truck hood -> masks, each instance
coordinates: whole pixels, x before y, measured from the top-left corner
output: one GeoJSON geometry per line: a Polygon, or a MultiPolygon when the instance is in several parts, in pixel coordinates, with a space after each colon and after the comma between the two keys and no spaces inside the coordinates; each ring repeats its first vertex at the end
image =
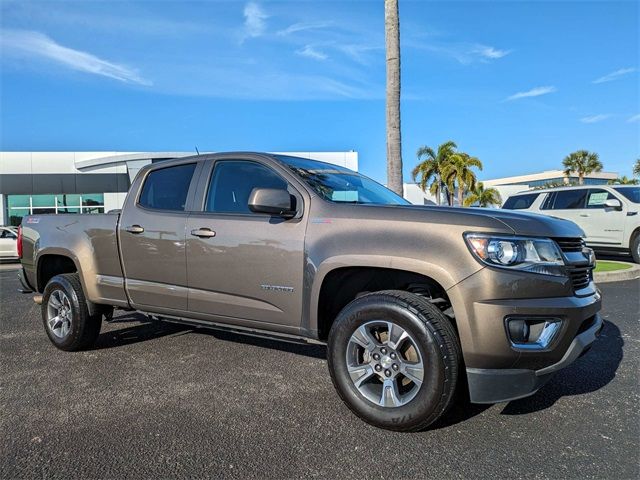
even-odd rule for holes
{"type": "Polygon", "coordinates": [[[513,230],[515,234],[522,235],[560,237],[584,237],[584,231],[575,223],[568,220],[555,217],[532,213],[493,209],[486,209],[487,214],[507,225],[513,230]]]}
{"type": "Polygon", "coordinates": [[[488,228],[509,229],[516,235],[544,237],[585,237],[582,229],[572,221],[539,214],[519,212],[499,209],[447,207],[437,206],[409,206],[400,205],[381,208],[395,211],[394,218],[398,218],[398,210],[402,210],[405,218],[418,219],[418,212],[424,213],[420,216],[425,222],[436,221],[440,223],[447,223],[461,225],[468,225],[470,229],[479,226],[488,228]]]}

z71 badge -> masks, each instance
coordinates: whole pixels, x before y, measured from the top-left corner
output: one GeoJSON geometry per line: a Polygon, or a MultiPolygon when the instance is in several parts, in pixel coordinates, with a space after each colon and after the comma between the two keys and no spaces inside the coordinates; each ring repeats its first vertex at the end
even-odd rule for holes
{"type": "Polygon", "coordinates": [[[292,293],[294,291],[294,287],[284,286],[272,285],[262,284],[261,287],[264,290],[275,291],[292,293]]]}

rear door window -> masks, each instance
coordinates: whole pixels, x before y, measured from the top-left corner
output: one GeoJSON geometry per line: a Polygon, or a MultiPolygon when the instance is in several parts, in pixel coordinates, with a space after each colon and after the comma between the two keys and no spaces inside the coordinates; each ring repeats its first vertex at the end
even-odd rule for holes
{"type": "Polygon", "coordinates": [[[565,190],[554,192],[548,197],[543,206],[542,209],[560,210],[579,209],[584,208],[588,190],[586,189],[572,189],[570,190],[565,190]]]}
{"type": "Polygon", "coordinates": [[[517,195],[509,197],[503,206],[504,209],[509,209],[513,210],[526,209],[530,208],[540,194],[538,192],[533,194],[517,195]]]}
{"type": "Polygon", "coordinates": [[[195,163],[191,163],[158,169],[150,172],[146,177],[139,200],[139,205],[146,208],[160,210],[181,211],[185,211],[187,197],[190,185],[196,165],[195,163]]]}

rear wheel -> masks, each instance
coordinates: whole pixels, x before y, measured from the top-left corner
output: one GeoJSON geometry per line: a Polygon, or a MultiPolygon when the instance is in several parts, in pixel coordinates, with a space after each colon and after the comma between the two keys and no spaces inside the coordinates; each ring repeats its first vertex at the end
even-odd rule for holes
{"type": "Polygon", "coordinates": [[[75,351],[89,348],[95,343],[100,331],[102,318],[101,314],[90,315],[78,274],[74,273],[54,276],[45,287],[42,300],[41,311],[44,326],[50,340],[57,348],[67,351],[75,351]]]}
{"type": "Polygon", "coordinates": [[[422,297],[404,291],[383,291],[362,296],[348,304],[339,314],[331,329],[328,345],[328,362],[333,383],[342,399],[353,412],[367,422],[382,428],[401,431],[412,431],[424,429],[443,415],[450,406],[456,387],[460,356],[460,349],[456,333],[450,321],[439,309],[422,297]]]}

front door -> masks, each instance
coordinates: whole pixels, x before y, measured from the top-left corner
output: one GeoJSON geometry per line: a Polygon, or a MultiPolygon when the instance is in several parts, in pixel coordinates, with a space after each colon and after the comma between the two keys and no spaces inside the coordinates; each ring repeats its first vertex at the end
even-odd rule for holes
{"type": "Polygon", "coordinates": [[[611,199],[619,200],[615,195],[601,188],[590,188],[587,198],[586,208],[580,212],[581,222],[581,226],[585,232],[588,243],[604,244],[614,246],[621,246],[622,244],[626,215],[624,203],[620,202],[623,206],[621,210],[604,206],[605,201],[611,199]]]}
{"type": "Polygon", "coordinates": [[[137,192],[138,182],[144,182],[138,198],[128,198],[122,212],[119,234],[123,268],[126,281],[126,288],[132,304],[136,307],[144,310],[163,313],[168,310],[187,311],[186,251],[185,244],[185,228],[187,220],[187,206],[190,196],[190,188],[195,189],[195,184],[192,180],[197,164],[193,162],[151,170],[141,179],[137,179],[132,188],[132,192],[137,192]]]}
{"type": "Polygon", "coordinates": [[[201,183],[203,201],[199,212],[191,214],[187,222],[187,265],[189,292],[189,311],[193,317],[224,322],[227,317],[289,327],[299,327],[302,311],[305,220],[302,215],[302,198],[283,176],[269,165],[253,160],[218,160],[203,171],[201,183]],[[250,212],[248,202],[252,188],[287,188],[297,199],[298,216],[290,219],[250,212]]]}

